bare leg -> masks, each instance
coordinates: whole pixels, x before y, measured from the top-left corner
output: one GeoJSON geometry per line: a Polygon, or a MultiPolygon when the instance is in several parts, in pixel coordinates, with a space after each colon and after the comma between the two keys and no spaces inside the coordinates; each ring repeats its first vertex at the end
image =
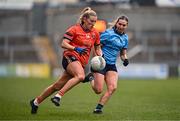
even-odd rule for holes
{"type": "Polygon", "coordinates": [[[104,82],[104,75],[103,75],[99,73],[94,73],[94,79],[96,80],[93,80],[89,83],[91,83],[92,90],[93,89],[96,94],[100,94],[103,90],[104,82]]]}
{"type": "Polygon", "coordinates": [[[70,75],[74,76],[69,80],[67,82],[58,92],[53,98],[51,98],[52,103],[56,104],[55,105],[55,106],[59,106],[60,104],[61,97],[72,88],[83,80],[84,80],[85,77],[84,70],[81,65],[78,61],[75,61],[71,63],[67,66],[67,71],[70,75]]]}
{"type": "Polygon", "coordinates": [[[65,71],[62,76],[63,77],[61,77],[53,84],[48,87],[43,91],[41,95],[40,95],[36,98],[30,101],[31,109],[31,114],[36,114],[38,109],[38,105],[43,101],[50,95],[56,91],[62,88],[65,84],[71,77],[72,76],[67,73],[65,71]]]}
{"type": "Polygon", "coordinates": [[[70,63],[67,68],[67,72],[73,76],[68,82],[67,80],[67,83],[61,88],[59,92],[60,92],[61,95],[63,93],[64,94],[72,88],[83,80],[84,80],[85,76],[84,70],[81,65],[78,61],[73,61],[75,62],[70,63]]]}
{"type": "Polygon", "coordinates": [[[117,83],[118,77],[117,72],[112,71],[108,71],[105,76],[105,80],[107,88],[107,89],[103,95],[101,97],[98,104],[97,105],[94,111],[94,113],[99,114],[103,113],[102,112],[102,109],[104,105],[105,105],[112,95],[116,89],[117,87],[117,83]]]}
{"type": "Polygon", "coordinates": [[[65,84],[71,77],[66,71],[65,71],[62,76],[62,77],[59,78],[56,82],[45,89],[42,93],[42,94],[39,95],[36,99],[37,99],[37,103],[39,104],[49,96],[56,91],[62,88],[65,84]]]}
{"type": "Polygon", "coordinates": [[[106,102],[107,104],[107,102],[115,91],[117,87],[117,84],[118,76],[117,72],[112,71],[108,71],[106,74],[106,79],[105,79],[107,87],[107,90],[106,91],[102,96],[99,101],[99,105],[100,104],[104,105],[106,102]]]}

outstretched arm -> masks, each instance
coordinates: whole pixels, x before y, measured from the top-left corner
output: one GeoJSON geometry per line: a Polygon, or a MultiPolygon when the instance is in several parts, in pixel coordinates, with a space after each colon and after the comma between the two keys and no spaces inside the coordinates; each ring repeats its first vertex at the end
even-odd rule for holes
{"type": "Polygon", "coordinates": [[[127,55],[127,49],[122,49],[122,51],[120,53],[121,60],[123,61],[123,65],[126,66],[130,63],[129,62],[127,55]]]}

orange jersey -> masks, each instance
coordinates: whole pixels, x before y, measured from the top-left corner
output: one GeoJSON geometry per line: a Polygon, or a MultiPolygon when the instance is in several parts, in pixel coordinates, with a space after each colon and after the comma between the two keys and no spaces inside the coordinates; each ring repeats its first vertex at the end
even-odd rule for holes
{"type": "Polygon", "coordinates": [[[91,48],[95,45],[99,45],[100,43],[100,36],[98,32],[94,28],[90,31],[88,31],[88,32],[83,29],[80,24],[77,24],[72,26],[65,32],[67,33],[65,33],[63,38],[70,40],[70,43],[69,44],[75,47],[87,48],[87,53],[85,54],[80,55],[80,54],[75,51],[65,50],[63,54],[64,56],[68,55],[72,55],[76,57],[81,63],[83,67],[88,63],[89,58],[91,50],[91,48]]]}

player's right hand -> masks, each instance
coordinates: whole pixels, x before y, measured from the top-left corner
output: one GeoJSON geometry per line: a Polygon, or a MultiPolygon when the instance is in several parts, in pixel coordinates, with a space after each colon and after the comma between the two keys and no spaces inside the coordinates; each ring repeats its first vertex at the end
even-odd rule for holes
{"type": "Polygon", "coordinates": [[[74,50],[81,55],[82,54],[86,54],[87,52],[87,48],[85,48],[75,47],[74,50]]]}
{"type": "Polygon", "coordinates": [[[129,60],[127,59],[125,59],[123,63],[124,66],[127,66],[129,64],[129,60]]]}

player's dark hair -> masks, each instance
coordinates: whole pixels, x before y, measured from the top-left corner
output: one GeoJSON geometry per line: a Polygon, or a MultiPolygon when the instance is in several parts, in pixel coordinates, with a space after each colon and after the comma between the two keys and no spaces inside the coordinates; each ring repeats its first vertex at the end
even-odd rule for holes
{"type": "Polygon", "coordinates": [[[111,23],[109,23],[110,27],[108,28],[112,28],[116,26],[115,25],[120,21],[118,20],[123,20],[127,21],[128,24],[129,20],[127,16],[125,15],[121,15],[121,16],[116,19],[116,20],[111,23]]]}
{"type": "Polygon", "coordinates": [[[128,24],[128,17],[124,15],[123,15],[121,16],[120,16],[116,22],[116,24],[119,20],[123,20],[127,21],[128,24]]]}

